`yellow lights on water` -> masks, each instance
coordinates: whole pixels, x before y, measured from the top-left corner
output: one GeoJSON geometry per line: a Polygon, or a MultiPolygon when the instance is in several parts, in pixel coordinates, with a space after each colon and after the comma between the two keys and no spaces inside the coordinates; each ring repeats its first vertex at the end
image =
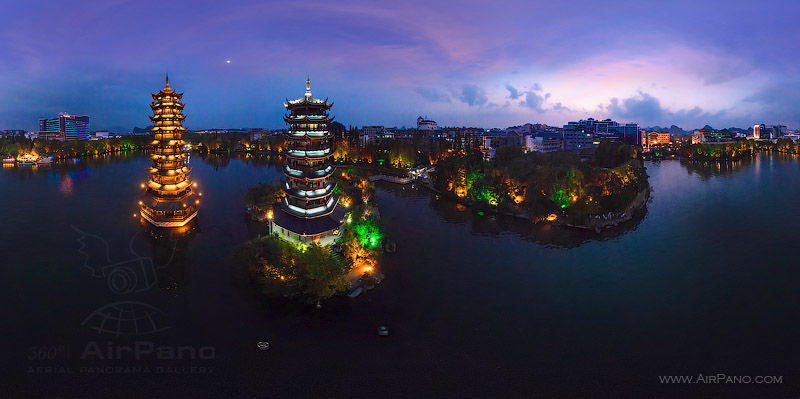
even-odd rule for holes
{"type": "Polygon", "coordinates": [[[551,214],[547,216],[546,220],[551,222],[556,220],[557,219],[557,215],[555,214],[551,214]]]}

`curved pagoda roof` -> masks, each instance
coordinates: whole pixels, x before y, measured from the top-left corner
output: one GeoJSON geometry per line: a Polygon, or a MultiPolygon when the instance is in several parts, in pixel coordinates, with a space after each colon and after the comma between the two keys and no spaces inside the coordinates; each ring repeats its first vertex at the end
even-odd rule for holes
{"type": "Polygon", "coordinates": [[[166,76],[166,84],[164,89],[163,89],[158,93],[151,94],[154,100],[157,100],[162,97],[169,95],[178,99],[182,99],[183,93],[179,93],[172,90],[169,85],[169,81],[168,74],[166,76]]]}
{"type": "Polygon", "coordinates": [[[283,118],[285,122],[289,123],[312,122],[328,123],[333,121],[336,117],[325,115],[303,115],[299,116],[284,116],[283,118]]]}
{"type": "Polygon", "coordinates": [[[316,98],[312,96],[310,89],[310,78],[307,78],[306,87],[306,91],[304,97],[294,100],[290,100],[286,99],[285,108],[292,108],[296,106],[309,105],[322,106],[329,110],[332,107],[333,103],[328,104],[327,101],[329,99],[321,100],[316,98]]]}

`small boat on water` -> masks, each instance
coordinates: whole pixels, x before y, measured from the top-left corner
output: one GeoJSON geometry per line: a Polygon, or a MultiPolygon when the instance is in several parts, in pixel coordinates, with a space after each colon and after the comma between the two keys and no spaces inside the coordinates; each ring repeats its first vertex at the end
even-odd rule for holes
{"type": "Polygon", "coordinates": [[[54,162],[56,158],[55,157],[55,156],[50,155],[52,156],[43,157],[36,161],[37,165],[48,165],[54,162]]]}
{"type": "Polygon", "coordinates": [[[362,287],[358,287],[352,291],[348,294],[347,295],[348,298],[352,299],[356,297],[361,294],[363,290],[362,287]]]}

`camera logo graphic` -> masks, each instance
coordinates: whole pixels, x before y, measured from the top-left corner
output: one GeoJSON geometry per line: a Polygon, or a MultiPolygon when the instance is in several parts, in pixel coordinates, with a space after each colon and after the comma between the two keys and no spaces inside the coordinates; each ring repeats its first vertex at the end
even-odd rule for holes
{"type": "Polygon", "coordinates": [[[155,269],[150,258],[137,258],[122,262],[101,267],[100,269],[101,275],[97,275],[93,274],[94,277],[100,277],[105,278],[109,289],[113,292],[121,295],[136,292],[140,292],[145,291],[153,287],[156,283],[155,269]]]}
{"type": "MultiPolygon", "coordinates": [[[[80,245],[79,252],[85,257],[84,266],[91,270],[92,277],[105,280],[106,285],[111,292],[121,296],[144,292],[156,285],[157,281],[156,269],[168,266],[172,258],[164,265],[158,267],[154,266],[152,258],[139,256],[133,248],[133,243],[139,233],[133,236],[129,245],[131,256],[128,260],[117,262],[111,260],[109,245],[106,240],[99,236],[87,233],[74,226],[71,227],[78,233],[77,241],[80,245]]],[[[95,331],[99,334],[108,334],[117,336],[151,334],[171,328],[166,323],[166,314],[151,305],[134,301],[118,301],[103,306],[94,311],[82,321],[81,325],[95,331]]],[[[173,254],[177,247],[177,242],[174,243],[173,254]]]]}

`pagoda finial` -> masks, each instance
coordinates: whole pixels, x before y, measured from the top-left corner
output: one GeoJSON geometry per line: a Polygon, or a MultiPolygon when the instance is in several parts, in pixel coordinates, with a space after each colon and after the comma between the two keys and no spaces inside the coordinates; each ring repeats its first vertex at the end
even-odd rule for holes
{"type": "Polygon", "coordinates": [[[310,85],[310,77],[307,76],[306,89],[305,97],[309,97],[311,96],[310,85]]]}
{"type": "Polygon", "coordinates": [[[166,77],[166,87],[169,88],[169,77],[167,72],[166,77]]]}

